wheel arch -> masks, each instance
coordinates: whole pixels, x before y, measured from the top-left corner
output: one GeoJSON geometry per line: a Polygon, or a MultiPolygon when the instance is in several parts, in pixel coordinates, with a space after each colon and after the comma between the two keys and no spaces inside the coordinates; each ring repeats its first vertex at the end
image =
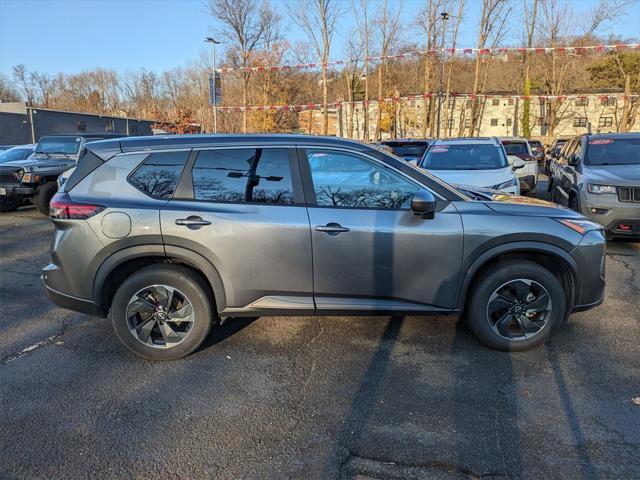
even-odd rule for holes
{"type": "Polygon", "coordinates": [[[175,264],[186,266],[203,279],[209,288],[216,308],[220,311],[226,308],[226,301],[225,292],[221,277],[216,269],[208,260],[197,253],[180,247],[157,245],[138,245],[119,250],[111,255],[100,265],[94,278],[93,293],[94,301],[102,311],[106,314],[114,294],[118,287],[126,277],[136,271],[149,265],[160,263],[175,264]]]}
{"type": "Polygon", "coordinates": [[[577,272],[577,264],[568,252],[554,245],[538,242],[514,242],[496,246],[477,256],[471,263],[462,279],[456,304],[457,309],[461,311],[465,309],[473,280],[487,268],[500,262],[524,259],[535,262],[548,269],[558,277],[563,287],[567,301],[567,314],[571,310],[580,288],[577,272]]]}

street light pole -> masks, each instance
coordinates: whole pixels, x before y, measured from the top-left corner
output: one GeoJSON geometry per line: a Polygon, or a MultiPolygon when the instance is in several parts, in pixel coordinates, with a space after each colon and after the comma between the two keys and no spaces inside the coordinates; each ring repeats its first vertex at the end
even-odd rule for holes
{"type": "Polygon", "coordinates": [[[212,106],[213,112],[213,133],[217,133],[217,104],[216,79],[216,45],[221,43],[211,37],[206,37],[205,42],[212,44],[212,68],[213,90],[212,106]]]}
{"type": "Polygon", "coordinates": [[[442,31],[441,54],[441,65],[439,82],[438,103],[437,115],[436,138],[440,138],[441,118],[441,111],[443,91],[443,85],[445,65],[445,53],[446,25],[448,17],[448,12],[442,12],[441,17],[443,22],[442,31]]]}

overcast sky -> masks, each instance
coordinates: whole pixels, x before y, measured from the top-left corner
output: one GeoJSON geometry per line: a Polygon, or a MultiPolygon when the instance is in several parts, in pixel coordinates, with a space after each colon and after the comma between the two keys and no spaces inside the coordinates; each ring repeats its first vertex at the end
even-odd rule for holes
{"type": "MultiPolygon", "coordinates": [[[[51,73],[63,72],[72,73],[97,67],[111,68],[121,71],[144,69],[160,71],[184,64],[207,51],[203,38],[214,33],[214,24],[205,7],[205,0],[0,0],[0,72],[10,74],[13,66],[22,62],[28,69],[51,73]]],[[[599,33],[603,35],[613,34],[640,39],[640,2],[636,2],[618,21],[603,28],[599,33]]],[[[467,0],[467,19],[462,27],[458,47],[474,47],[479,13],[479,0],[467,0]]],[[[354,27],[354,16],[351,10],[351,0],[343,0],[343,15],[331,55],[332,59],[342,58],[344,41],[354,27]]],[[[291,44],[304,39],[304,35],[286,16],[284,1],[273,0],[278,12],[283,15],[285,35],[291,44]]],[[[404,0],[403,5],[403,20],[409,26],[425,0],[404,0]]],[[[520,15],[516,15],[510,24],[508,42],[512,45],[519,44],[523,29],[520,15]]],[[[596,0],[572,0],[579,11],[586,11],[595,4],[596,0]]],[[[371,0],[371,12],[380,3],[376,0],[371,0]]],[[[515,5],[520,5],[520,0],[513,0],[515,5]]]]}

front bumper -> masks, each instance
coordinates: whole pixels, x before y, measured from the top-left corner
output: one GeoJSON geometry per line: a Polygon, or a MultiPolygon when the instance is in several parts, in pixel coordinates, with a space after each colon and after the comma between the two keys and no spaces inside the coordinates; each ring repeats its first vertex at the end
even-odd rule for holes
{"type": "Polygon", "coordinates": [[[603,302],[605,293],[606,253],[606,240],[601,230],[594,230],[585,234],[583,238],[578,245],[571,253],[576,263],[579,284],[578,282],[573,301],[573,311],[583,311],[601,304],[603,302]]]}
{"type": "Polygon", "coordinates": [[[0,184],[0,195],[13,196],[34,195],[37,191],[36,187],[27,185],[17,184],[0,184]]]}
{"type": "Polygon", "coordinates": [[[618,200],[617,195],[609,194],[599,195],[582,193],[580,205],[582,214],[603,226],[610,236],[636,238],[640,238],[640,203],[622,202],[618,200]],[[631,228],[619,228],[626,225],[631,228]]]}

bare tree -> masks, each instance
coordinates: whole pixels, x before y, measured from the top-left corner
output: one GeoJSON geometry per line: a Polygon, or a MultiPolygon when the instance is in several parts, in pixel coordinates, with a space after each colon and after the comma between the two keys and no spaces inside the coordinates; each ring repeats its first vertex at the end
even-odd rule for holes
{"type": "Polygon", "coordinates": [[[531,89],[530,71],[531,63],[531,54],[530,50],[533,45],[533,36],[535,30],[538,6],[538,0],[533,0],[531,8],[529,10],[528,0],[524,0],[523,7],[524,18],[527,31],[527,50],[524,56],[524,86],[523,93],[525,97],[524,101],[522,122],[523,134],[528,139],[531,135],[530,111],[531,99],[530,101],[531,89]]]}
{"type": "Polygon", "coordinates": [[[272,9],[268,0],[263,0],[259,2],[255,0],[208,0],[209,14],[219,22],[218,33],[229,41],[229,59],[234,66],[244,68],[241,72],[242,82],[242,99],[244,108],[242,122],[242,131],[247,133],[247,113],[250,72],[245,69],[251,65],[255,52],[277,28],[280,18],[272,9]]]}
{"type": "Polygon", "coordinates": [[[338,0],[297,0],[289,5],[289,11],[292,18],[306,33],[319,58],[322,65],[322,95],[323,101],[322,124],[322,135],[328,135],[328,98],[327,71],[332,39],[336,29],[336,25],[340,12],[340,4],[338,0]]]}
{"type": "Polygon", "coordinates": [[[377,68],[378,90],[377,120],[376,121],[375,137],[379,142],[381,138],[382,104],[383,92],[383,82],[386,75],[387,63],[385,58],[397,44],[398,40],[398,31],[402,4],[398,3],[399,6],[395,12],[389,11],[388,4],[388,0],[384,0],[382,5],[378,12],[374,21],[374,25],[378,39],[379,54],[382,58],[380,60],[377,68]]]}

